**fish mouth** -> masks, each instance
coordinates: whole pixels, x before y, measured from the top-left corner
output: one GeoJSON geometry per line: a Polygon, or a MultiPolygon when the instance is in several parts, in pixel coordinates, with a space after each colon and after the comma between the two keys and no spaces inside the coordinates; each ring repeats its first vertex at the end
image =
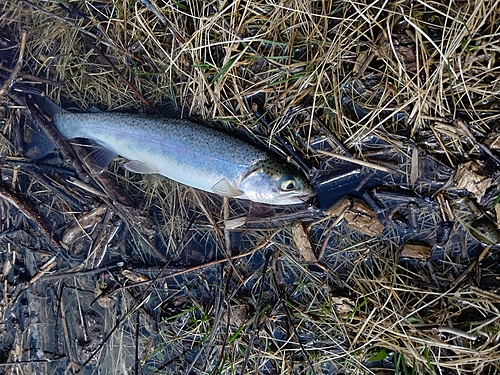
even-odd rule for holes
{"type": "Polygon", "coordinates": [[[316,193],[312,192],[310,192],[310,193],[298,195],[295,197],[304,203],[309,203],[315,199],[316,197],[316,193]]]}
{"type": "Polygon", "coordinates": [[[267,202],[270,204],[279,205],[289,205],[302,204],[309,203],[309,201],[315,197],[316,193],[299,193],[295,192],[294,194],[280,195],[274,196],[271,201],[267,202]]]}

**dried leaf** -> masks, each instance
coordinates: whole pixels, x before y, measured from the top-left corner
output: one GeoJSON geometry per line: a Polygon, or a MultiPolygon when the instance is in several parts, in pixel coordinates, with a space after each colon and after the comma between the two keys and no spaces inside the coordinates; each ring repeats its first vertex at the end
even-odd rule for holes
{"type": "Polygon", "coordinates": [[[293,224],[291,229],[292,233],[292,237],[293,241],[299,252],[306,262],[317,262],[317,258],[315,254],[309,238],[302,224],[300,223],[293,224]]]}
{"type": "Polygon", "coordinates": [[[357,199],[353,201],[353,205],[344,212],[344,218],[347,226],[364,234],[375,237],[381,234],[384,228],[378,219],[377,214],[362,200],[357,199]]]}
{"type": "Polygon", "coordinates": [[[432,254],[432,249],[430,245],[424,244],[410,243],[406,243],[403,247],[401,254],[402,257],[422,260],[426,260],[430,258],[432,254]]]}
{"type": "Polygon", "coordinates": [[[469,162],[459,165],[455,174],[454,180],[456,184],[458,189],[463,189],[468,191],[471,193],[480,201],[484,195],[486,191],[492,184],[491,179],[487,176],[479,165],[473,161],[469,161],[469,162]]]}

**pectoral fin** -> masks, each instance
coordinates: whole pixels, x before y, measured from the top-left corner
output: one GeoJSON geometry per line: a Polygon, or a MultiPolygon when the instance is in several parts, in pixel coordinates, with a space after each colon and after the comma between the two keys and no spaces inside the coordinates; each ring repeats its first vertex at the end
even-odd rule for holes
{"type": "Polygon", "coordinates": [[[213,192],[222,196],[229,197],[237,197],[243,195],[243,191],[242,191],[233,185],[226,179],[225,178],[216,183],[212,188],[213,192]]]}
{"type": "Polygon", "coordinates": [[[158,173],[158,171],[156,168],[149,166],[149,165],[137,160],[133,160],[128,162],[124,165],[125,169],[135,173],[146,174],[151,174],[158,173]]]}

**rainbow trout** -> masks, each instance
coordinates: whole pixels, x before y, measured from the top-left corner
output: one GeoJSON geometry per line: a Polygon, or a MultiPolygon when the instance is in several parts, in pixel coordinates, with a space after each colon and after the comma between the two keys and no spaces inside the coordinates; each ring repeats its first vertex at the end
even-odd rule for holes
{"type": "MultiPolygon", "coordinates": [[[[47,98],[34,97],[35,101],[52,119],[54,125],[65,139],[82,138],[89,139],[103,147],[97,149],[99,165],[106,166],[117,154],[130,160],[123,166],[129,171],[145,174],[157,173],[188,186],[223,196],[250,200],[256,202],[274,205],[288,205],[304,203],[314,192],[308,182],[295,168],[273,155],[228,134],[184,119],[117,113],[73,113],[63,110],[47,98]]],[[[53,150],[41,147],[42,142],[35,139],[27,146],[38,150],[35,158],[41,157],[53,150]]]]}

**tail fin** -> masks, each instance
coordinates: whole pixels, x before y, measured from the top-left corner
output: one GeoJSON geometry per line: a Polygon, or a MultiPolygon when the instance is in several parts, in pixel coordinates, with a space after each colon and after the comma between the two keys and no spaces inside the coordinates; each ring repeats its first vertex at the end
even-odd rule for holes
{"type": "MultiPolygon", "coordinates": [[[[45,121],[45,119],[32,112],[32,121],[26,126],[25,133],[25,156],[30,159],[36,160],[42,158],[47,155],[53,150],[55,149],[55,144],[38,123],[40,121],[45,121]]],[[[42,113],[46,115],[52,119],[56,114],[64,112],[64,110],[58,106],[51,100],[44,96],[36,95],[32,95],[26,100],[37,105],[42,113]]],[[[30,107],[29,102],[27,107],[30,107]]]]}
{"type": "Polygon", "coordinates": [[[42,112],[52,118],[53,118],[54,114],[66,112],[65,111],[50,99],[48,97],[39,95],[31,95],[30,99],[34,103],[40,108],[42,112]]]}

